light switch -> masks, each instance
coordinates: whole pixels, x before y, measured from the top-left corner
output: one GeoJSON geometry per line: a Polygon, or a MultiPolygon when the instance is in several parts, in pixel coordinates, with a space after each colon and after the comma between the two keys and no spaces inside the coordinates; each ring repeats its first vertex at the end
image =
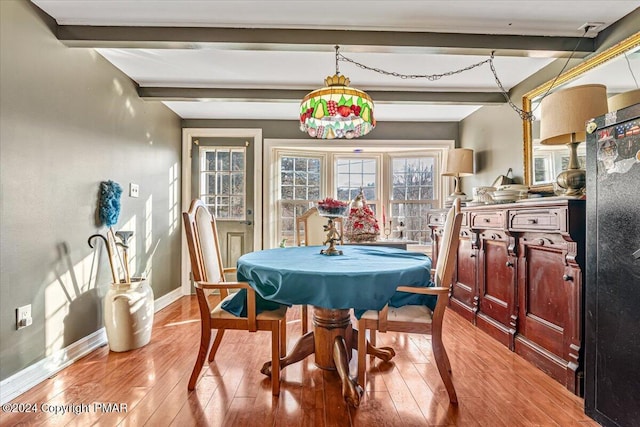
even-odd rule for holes
{"type": "Polygon", "coordinates": [[[129,186],[130,191],[129,192],[129,196],[135,198],[139,197],[139,186],[138,184],[130,183],[130,188],[129,186]]]}

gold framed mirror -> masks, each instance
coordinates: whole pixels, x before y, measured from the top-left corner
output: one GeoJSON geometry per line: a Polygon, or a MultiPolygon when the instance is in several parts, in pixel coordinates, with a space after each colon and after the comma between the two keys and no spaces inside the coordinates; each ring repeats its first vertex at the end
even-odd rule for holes
{"type": "MultiPolygon", "coordinates": [[[[555,169],[561,169],[568,158],[568,149],[563,146],[559,147],[562,151],[539,151],[539,146],[535,144],[537,137],[537,123],[527,120],[523,120],[524,183],[530,187],[533,192],[554,192],[553,183],[557,174],[555,169]],[[559,165],[555,168],[547,166],[551,164],[559,165]]],[[[586,60],[555,78],[548,81],[523,95],[523,110],[527,113],[531,112],[533,107],[548,90],[553,85],[554,90],[582,76],[586,73],[630,51],[640,48],[640,31],[608,49],[586,60]]],[[[581,147],[584,151],[584,143],[581,147]]]]}

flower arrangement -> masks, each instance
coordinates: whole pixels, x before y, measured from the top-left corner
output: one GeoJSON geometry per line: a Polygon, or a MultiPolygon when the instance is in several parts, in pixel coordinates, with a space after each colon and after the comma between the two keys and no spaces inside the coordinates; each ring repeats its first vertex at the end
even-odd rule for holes
{"type": "Polygon", "coordinates": [[[345,237],[352,242],[360,242],[375,241],[380,233],[379,225],[374,213],[367,204],[362,192],[362,190],[355,200],[345,224],[345,237]]]}
{"type": "Polygon", "coordinates": [[[337,216],[335,217],[344,216],[347,212],[349,207],[349,203],[331,198],[324,198],[326,199],[317,202],[317,208],[320,215],[325,216],[337,216]]]}

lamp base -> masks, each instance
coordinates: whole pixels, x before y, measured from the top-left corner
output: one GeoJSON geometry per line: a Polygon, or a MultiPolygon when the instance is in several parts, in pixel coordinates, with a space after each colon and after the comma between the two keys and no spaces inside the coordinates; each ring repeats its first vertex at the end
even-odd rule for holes
{"type": "Polygon", "coordinates": [[[466,194],[462,192],[456,193],[454,192],[449,195],[446,200],[449,201],[453,201],[458,198],[462,200],[460,201],[464,201],[468,200],[468,198],[466,194]]]}
{"type": "Polygon", "coordinates": [[[557,177],[557,182],[559,186],[566,189],[564,196],[571,197],[579,197],[584,195],[586,184],[586,171],[580,168],[577,153],[577,147],[581,142],[573,142],[568,144],[570,151],[570,155],[568,169],[560,173],[557,177]]]}
{"type": "Polygon", "coordinates": [[[557,182],[559,186],[568,190],[562,195],[569,197],[578,197],[583,196],[586,185],[586,171],[583,169],[569,169],[560,173],[557,178],[557,182]]]}
{"type": "Polygon", "coordinates": [[[454,202],[456,199],[460,199],[461,202],[466,202],[470,200],[465,193],[451,193],[446,199],[443,207],[447,209],[452,207],[454,202]]]}

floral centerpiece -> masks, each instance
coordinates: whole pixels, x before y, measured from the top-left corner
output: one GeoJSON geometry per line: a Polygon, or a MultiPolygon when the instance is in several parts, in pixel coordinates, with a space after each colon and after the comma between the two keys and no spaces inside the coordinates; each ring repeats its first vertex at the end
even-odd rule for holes
{"type": "Polygon", "coordinates": [[[380,234],[380,230],[377,219],[374,213],[367,204],[363,193],[362,189],[354,201],[345,224],[344,235],[347,240],[353,242],[360,242],[375,241],[380,234]]]}
{"type": "Polygon", "coordinates": [[[317,201],[317,206],[318,212],[321,216],[336,217],[342,217],[347,215],[349,208],[349,203],[331,198],[326,198],[318,202],[317,201]]]}

